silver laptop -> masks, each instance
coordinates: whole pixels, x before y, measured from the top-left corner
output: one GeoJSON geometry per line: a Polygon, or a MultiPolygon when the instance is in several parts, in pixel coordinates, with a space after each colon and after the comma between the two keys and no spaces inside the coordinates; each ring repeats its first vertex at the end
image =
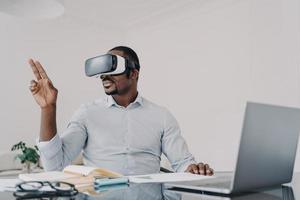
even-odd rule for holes
{"type": "Polygon", "coordinates": [[[300,128],[300,108],[295,108],[271,105],[248,102],[246,108],[244,119],[237,160],[234,173],[230,176],[221,176],[214,179],[210,179],[203,181],[189,181],[166,184],[166,187],[184,188],[187,189],[227,194],[242,192],[264,187],[280,185],[286,183],[291,182],[292,178],[300,128]]]}

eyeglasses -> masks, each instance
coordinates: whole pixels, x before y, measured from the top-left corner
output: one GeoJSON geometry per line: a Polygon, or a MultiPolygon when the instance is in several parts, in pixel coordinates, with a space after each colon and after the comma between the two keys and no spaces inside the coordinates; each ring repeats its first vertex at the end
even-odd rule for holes
{"type": "Polygon", "coordinates": [[[70,197],[74,196],[78,194],[78,191],[73,184],[68,183],[64,182],[53,182],[43,181],[45,182],[39,181],[28,181],[26,182],[22,182],[16,185],[16,189],[18,190],[13,193],[13,195],[19,199],[29,199],[33,198],[52,197],[70,197]]]}

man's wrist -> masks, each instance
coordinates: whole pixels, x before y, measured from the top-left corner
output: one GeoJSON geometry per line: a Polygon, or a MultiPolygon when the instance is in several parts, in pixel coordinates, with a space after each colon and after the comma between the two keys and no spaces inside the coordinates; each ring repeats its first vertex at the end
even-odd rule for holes
{"type": "Polygon", "coordinates": [[[41,111],[44,112],[50,112],[56,110],[56,104],[52,104],[50,105],[46,105],[48,106],[41,107],[41,111]]]}

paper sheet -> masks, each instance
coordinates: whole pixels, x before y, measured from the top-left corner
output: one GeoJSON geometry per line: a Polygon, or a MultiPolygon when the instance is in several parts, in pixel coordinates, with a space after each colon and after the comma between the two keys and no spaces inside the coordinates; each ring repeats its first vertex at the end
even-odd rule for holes
{"type": "Polygon", "coordinates": [[[71,174],[65,173],[58,171],[52,171],[48,172],[35,173],[27,174],[19,174],[19,179],[23,180],[24,181],[58,181],[70,178],[78,177],[78,175],[71,174]]]}
{"type": "Polygon", "coordinates": [[[159,183],[172,182],[187,181],[202,180],[216,178],[213,176],[207,176],[199,175],[188,173],[160,173],[156,174],[150,174],[146,175],[130,176],[128,177],[130,182],[137,183],[159,183]]]}
{"type": "Polygon", "coordinates": [[[15,185],[21,182],[21,180],[14,178],[16,179],[0,179],[0,190],[1,192],[6,191],[15,191],[15,185]]]}
{"type": "Polygon", "coordinates": [[[65,167],[63,171],[65,172],[69,172],[74,173],[81,174],[85,176],[89,175],[92,171],[96,169],[95,167],[91,167],[78,165],[70,165],[66,167],[65,167]]]}

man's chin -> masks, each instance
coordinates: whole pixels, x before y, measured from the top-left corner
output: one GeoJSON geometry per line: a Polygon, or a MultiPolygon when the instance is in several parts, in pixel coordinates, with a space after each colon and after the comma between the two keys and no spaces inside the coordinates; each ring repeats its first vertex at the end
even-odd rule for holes
{"type": "Polygon", "coordinates": [[[110,90],[112,91],[105,90],[106,95],[113,95],[118,94],[118,91],[116,90],[110,90]]]}

